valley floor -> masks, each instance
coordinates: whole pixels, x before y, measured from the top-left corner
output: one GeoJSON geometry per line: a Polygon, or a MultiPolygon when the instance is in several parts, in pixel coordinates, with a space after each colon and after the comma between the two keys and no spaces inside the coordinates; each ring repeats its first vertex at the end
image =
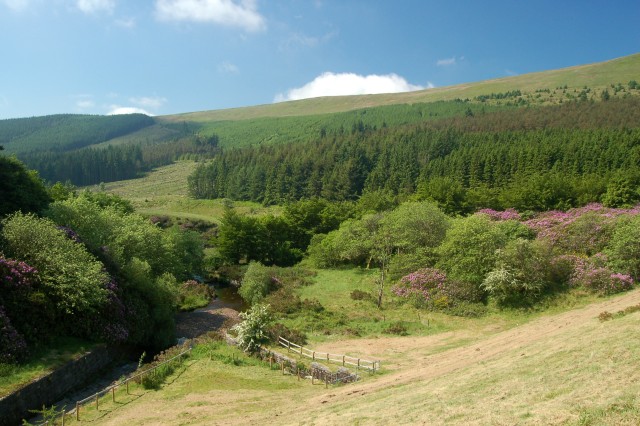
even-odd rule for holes
{"type": "Polygon", "coordinates": [[[614,316],[612,320],[601,322],[598,317],[604,311],[615,313],[640,303],[640,288],[626,294],[556,315],[542,317],[505,331],[498,327],[474,331],[454,331],[430,336],[340,340],[316,345],[314,349],[336,353],[356,353],[366,358],[380,359],[385,370],[382,375],[366,376],[360,383],[326,389],[261,367],[231,367],[213,372],[206,362],[195,363],[160,391],[146,393],[136,400],[108,413],[93,423],[110,425],[155,424],[458,424],[496,425],[527,424],[639,424],[640,415],[640,312],[614,316]]]}

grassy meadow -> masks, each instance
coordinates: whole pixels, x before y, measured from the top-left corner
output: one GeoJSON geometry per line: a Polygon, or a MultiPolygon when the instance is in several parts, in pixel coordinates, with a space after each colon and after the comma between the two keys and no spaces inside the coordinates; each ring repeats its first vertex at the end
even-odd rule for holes
{"type": "MultiPolygon", "coordinates": [[[[382,360],[383,374],[364,374],[359,383],[340,386],[313,385],[307,380],[299,381],[262,362],[246,357],[235,349],[216,343],[196,347],[194,356],[157,390],[132,389],[130,397],[119,393],[114,404],[110,395],[104,397],[97,412],[91,403],[82,408],[82,420],[97,424],[242,424],[258,422],[262,424],[523,424],[606,425],[635,424],[640,416],[639,383],[636,366],[640,358],[640,337],[637,326],[640,313],[627,309],[640,304],[640,289],[625,294],[604,299],[561,313],[528,316],[494,315],[436,334],[412,335],[406,337],[377,335],[359,339],[341,338],[306,345],[319,351],[352,354],[382,360]],[[604,311],[615,313],[626,309],[606,322],[599,319],[604,311]]],[[[339,300],[349,288],[340,279],[341,271],[328,271],[328,275],[319,278],[339,282],[327,294],[339,300]]],[[[316,295],[313,284],[302,293],[316,295]]],[[[75,424],[69,417],[66,424],[75,424]]]]}
{"type": "MultiPolygon", "coordinates": [[[[104,190],[118,195],[132,202],[137,212],[146,216],[167,216],[177,219],[189,219],[217,223],[230,201],[218,200],[196,200],[189,197],[187,189],[187,177],[198,164],[192,161],[178,161],[173,164],[155,169],[142,178],[113,182],[104,185],[104,190]]],[[[275,206],[266,208],[257,203],[232,201],[231,203],[239,213],[260,215],[269,213],[278,214],[280,209],[275,206]]],[[[98,189],[96,186],[91,189],[98,189]]]]}

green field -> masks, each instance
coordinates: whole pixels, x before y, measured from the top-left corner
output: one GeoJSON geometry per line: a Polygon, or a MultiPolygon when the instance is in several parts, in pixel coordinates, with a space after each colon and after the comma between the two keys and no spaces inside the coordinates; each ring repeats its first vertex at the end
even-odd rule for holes
{"type": "MultiPolygon", "coordinates": [[[[315,338],[308,346],[318,351],[350,354],[382,361],[383,374],[364,375],[359,383],[340,386],[313,386],[308,380],[298,381],[263,363],[246,360],[237,352],[237,362],[228,362],[233,349],[222,349],[228,356],[212,355],[194,358],[157,391],[132,391],[133,396],[118,395],[119,403],[112,404],[106,396],[97,413],[89,404],[82,415],[93,424],[266,424],[538,424],[593,425],[637,424],[640,414],[640,383],[636,366],[640,358],[640,342],[637,325],[640,312],[621,313],[604,322],[597,319],[604,310],[614,313],[640,304],[640,289],[625,294],[600,300],[584,300],[581,305],[565,312],[525,315],[502,312],[477,320],[465,320],[463,325],[450,318],[449,330],[431,334],[416,333],[403,337],[375,334],[358,339],[337,337],[329,340],[315,338]]],[[[325,271],[317,276],[314,284],[302,290],[302,294],[321,298],[328,308],[340,310],[351,288],[367,288],[367,274],[360,271],[325,271]]],[[[207,354],[206,347],[196,351],[207,354]]]]}
{"type": "MultiPolygon", "coordinates": [[[[222,216],[226,205],[233,205],[240,213],[260,215],[268,213],[278,214],[281,209],[276,206],[266,208],[256,203],[246,202],[226,202],[222,200],[196,200],[189,197],[187,189],[187,177],[198,164],[191,161],[179,161],[171,165],[158,168],[141,178],[109,183],[104,185],[104,190],[121,196],[132,202],[137,212],[147,216],[168,216],[174,218],[203,220],[208,222],[217,223],[222,216]]],[[[92,191],[99,188],[91,187],[92,191]]]]}

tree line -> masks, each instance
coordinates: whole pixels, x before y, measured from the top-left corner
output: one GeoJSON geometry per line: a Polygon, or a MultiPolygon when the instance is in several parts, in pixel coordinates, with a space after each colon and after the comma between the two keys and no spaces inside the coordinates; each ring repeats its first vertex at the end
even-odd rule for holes
{"type": "Polygon", "coordinates": [[[612,206],[635,203],[640,197],[635,189],[640,173],[640,121],[638,99],[608,101],[612,108],[588,102],[518,111],[495,112],[481,117],[458,117],[441,121],[322,137],[306,143],[271,145],[225,150],[213,161],[201,164],[189,178],[189,191],[195,198],[225,198],[256,201],[266,205],[283,204],[300,199],[318,197],[336,201],[355,200],[364,194],[381,191],[402,198],[430,199],[437,202],[447,213],[467,213],[484,207],[529,210],[565,209],[591,202],[603,201],[612,206]],[[608,127],[599,125],[609,114],[608,127]]]}

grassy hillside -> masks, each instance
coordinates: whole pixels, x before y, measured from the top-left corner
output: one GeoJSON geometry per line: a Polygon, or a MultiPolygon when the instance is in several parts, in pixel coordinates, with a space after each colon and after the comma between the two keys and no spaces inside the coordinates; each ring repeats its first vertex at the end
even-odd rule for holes
{"type": "MultiPolygon", "coordinates": [[[[187,177],[196,167],[197,163],[190,161],[179,161],[174,164],[157,168],[141,178],[112,182],[104,185],[105,190],[123,197],[131,201],[137,212],[147,216],[167,216],[177,219],[203,220],[208,222],[217,223],[222,216],[225,206],[224,200],[195,200],[189,197],[187,191],[187,177]]],[[[264,207],[256,203],[248,202],[234,202],[235,209],[244,214],[253,214],[260,215],[268,212],[278,214],[279,207],[264,207]]]]}
{"type": "Polygon", "coordinates": [[[617,83],[625,84],[632,80],[640,81],[640,53],[600,63],[570,67],[558,70],[545,71],[485,81],[404,93],[350,96],[326,97],[232,109],[196,112],[159,117],[160,121],[181,122],[185,121],[202,122],[233,120],[243,120],[267,117],[281,117],[311,115],[333,113],[380,106],[399,104],[408,104],[470,98],[486,94],[520,90],[524,92],[534,92],[541,89],[552,89],[565,86],[572,89],[585,87],[600,88],[617,83]]]}
{"type": "Polygon", "coordinates": [[[107,396],[99,414],[88,405],[83,415],[96,424],[245,424],[249,423],[272,424],[520,424],[610,425],[636,424],[640,418],[640,377],[636,367],[640,354],[637,324],[640,312],[614,315],[612,320],[601,322],[598,317],[605,311],[615,313],[640,304],[640,289],[562,313],[534,318],[525,316],[516,321],[480,320],[477,326],[426,336],[392,337],[378,336],[368,339],[342,339],[308,345],[319,351],[358,354],[363,357],[383,360],[384,373],[375,376],[365,375],[360,383],[328,388],[282,375],[277,370],[241,360],[234,364],[214,358],[194,361],[159,390],[136,395],[123,404],[110,404],[107,396]]]}

